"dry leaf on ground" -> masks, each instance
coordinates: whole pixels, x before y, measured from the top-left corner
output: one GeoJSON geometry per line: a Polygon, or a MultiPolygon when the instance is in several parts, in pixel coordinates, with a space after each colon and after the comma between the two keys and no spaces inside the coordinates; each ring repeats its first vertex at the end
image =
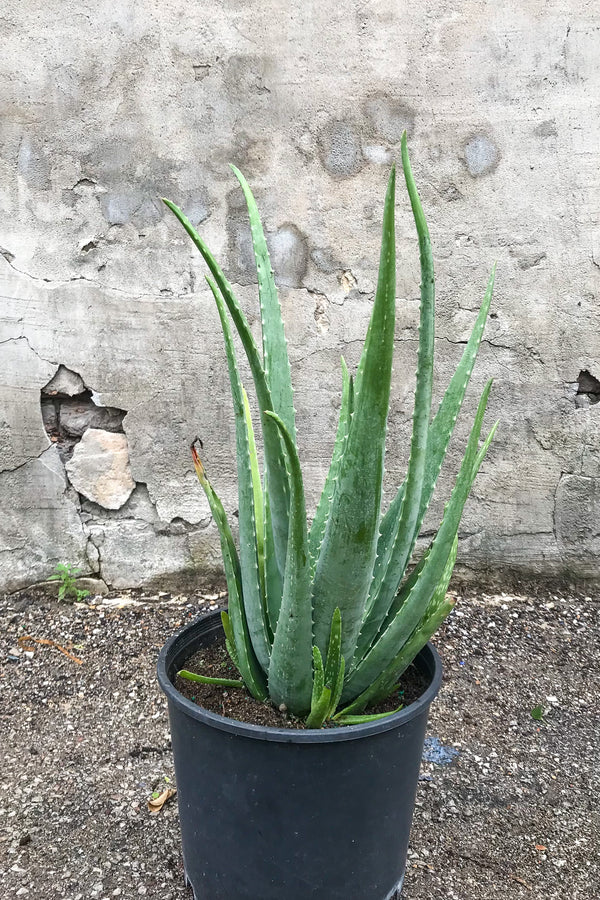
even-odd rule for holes
{"type": "Polygon", "coordinates": [[[148,801],[148,808],[151,814],[158,814],[166,802],[176,794],[176,790],[171,788],[167,788],[156,797],[151,797],[148,801]]]}

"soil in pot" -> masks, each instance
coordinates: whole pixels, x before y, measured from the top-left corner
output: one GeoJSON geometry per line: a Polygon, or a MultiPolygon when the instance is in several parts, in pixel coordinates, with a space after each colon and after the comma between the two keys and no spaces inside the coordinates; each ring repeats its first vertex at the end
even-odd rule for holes
{"type": "MultiPolygon", "coordinates": [[[[175,687],[183,696],[207,710],[240,721],[256,725],[279,728],[304,729],[306,725],[297,718],[279,710],[269,703],[259,703],[243,688],[233,688],[195,682],[176,676],[175,687]]],[[[228,656],[222,633],[217,640],[195,653],[182,667],[194,673],[206,676],[232,679],[240,676],[228,656]]],[[[365,714],[389,712],[396,710],[401,704],[406,707],[418,699],[428,686],[429,680],[411,664],[400,680],[399,689],[383,702],[366,709],[365,714]]],[[[349,727],[337,725],[329,722],[329,727],[349,727]]]]}

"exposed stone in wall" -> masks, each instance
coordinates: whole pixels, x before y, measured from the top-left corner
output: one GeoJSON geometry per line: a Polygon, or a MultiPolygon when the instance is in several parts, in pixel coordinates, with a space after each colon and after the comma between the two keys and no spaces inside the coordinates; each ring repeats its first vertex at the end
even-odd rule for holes
{"type": "Polygon", "coordinates": [[[89,428],[101,429],[111,432],[123,432],[124,410],[98,405],[91,390],[87,389],[80,375],[61,365],[56,374],[47,385],[42,388],[41,409],[43,423],[51,442],[56,444],[63,462],[67,462],[71,457],[75,446],[89,428]]]}
{"type": "MultiPolygon", "coordinates": [[[[58,562],[71,562],[89,574],[100,574],[113,586],[140,585],[167,575],[173,581],[191,588],[201,573],[209,574],[220,567],[213,536],[205,537],[208,515],[197,526],[180,519],[171,521],[161,519],[144,485],[135,486],[130,469],[127,437],[122,430],[125,410],[101,405],[101,395],[87,387],[78,371],[46,361],[21,336],[5,340],[0,347],[5,360],[15,360],[9,374],[22,380],[26,365],[33,384],[26,409],[33,427],[46,429],[41,456],[0,471],[0,495],[3,511],[0,527],[0,584],[3,590],[15,590],[26,584],[45,580],[58,562]],[[105,542],[109,549],[105,574],[102,570],[101,548],[105,542]],[[32,398],[37,392],[37,416],[32,398]]],[[[7,396],[6,411],[17,408],[10,405],[16,394],[13,381],[0,382],[0,392],[7,396]]],[[[5,429],[9,433],[12,419],[5,415],[5,429]]],[[[31,440],[27,452],[38,446],[31,440]]],[[[9,441],[3,446],[15,450],[9,441]]],[[[10,463],[20,461],[12,455],[10,463]]]]}
{"type": "Polygon", "coordinates": [[[118,509],[123,506],[133,491],[135,484],[131,475],[127,440],[126,435],[89,427],[85,432],[66,465],[68,477],[74,488],[90,500],[107,509],[118,509]]]}
{"type": "Polygon", "coordinates": [[[577,390],[575,399],[575,403],[578,408],[583,408],[600,402],[600,381],[587,370],[580,371],[577,383],[577,390]]]}
{"type": "Polygon", "coordinates": [[[124,411],[108,407],[98,407],[87,391],[84,395],[63,401],[58,408],[58,421],[59,433],[63,432],[65,436],[74,438],[81,437],[88,428],[102,428],[106,431],[121,431],[124,411]]]}
{"type": "Polygon", "coordinates": [[[72,397],[85,393],[86,389],[81,376],[73,372],[63,365],[60,365],[56,373],[49,383],[42,388],[42,394],[46,397],[54,397],[64,395],[68,397],[72,397]]]}

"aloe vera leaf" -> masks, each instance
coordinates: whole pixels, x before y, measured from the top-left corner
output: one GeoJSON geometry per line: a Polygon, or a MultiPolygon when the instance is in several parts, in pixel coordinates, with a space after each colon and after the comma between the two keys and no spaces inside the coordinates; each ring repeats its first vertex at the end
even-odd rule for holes
{"type": "Polygon", "coordinates": [[[325,686],[324,669],[322,657],[318,647],[313,646],[313,685],[311,699],[311,711],[313,711],[320,699],[325,686]]]}
{"type": "MultiPolygon", "coordinates": [[[[433,541],[425,552],[423,556],[397,594],[389,610],[386,618],[380,631],[384,631],[395,617],[410,594],[428,560],[432,547],[433,541]]],[[[455,563],[458,544],[458,527],[457,532],[440,582],[435,589],[431,602],[428,606],[428,610],[441,598],[445,595],[455,563]]],[[[478,454],[474,464],[473,480],[475,478],[485,454],[483,447],[478,454]]]]}
{"type": "Polygon", "coordinates": [[[263,359],[264,370],[272,398],[272,410],[277,413],[285,424],[292,438],[296,441],[295,419],[293,401],[293,392],[289,359],[280,304],[259,212],[254,197],[244,176],[235,166],[230,166],[242,188],[246,200],[256,264],[262,327],[263,359]]]}
{"type": "Polygon", "coordinates": [[[232,643],[236,643],[233,634],[230,617],[227,611],[223,610],[220,615],[223,629],[225,635],[227,639],[232,641],[232,643]]]}
{"type": "MultiPolygon", "coordinates": [[[[423,569],[425,575],[420,578],[394,617],[390,615],[389,622],[382,629],[381,635],[374,644],[372,649],[355,671],[362,669],[359,673],[359,680],[355,680],[353,684],[349,684],[343,699],[347,700],[357,693],[357,682],[360,690],[365,689],[377,678],[377,670],[381,671],[382,665],[385,669],[385,660],[393,656],[394,650],[402,651],[411,627],[427,604],[427,594],[431,592],[431,572],[426,564],[423,569]]],[[[480,463],[488,448],[496,429],[497,422],[489,434],[479,455],[471,483],[474,478],[480,463]]],[[[449,503],[444,516],[443,526],[452,518],[449,514],[449,503]]],[[[439,623],[429,631],[429,637],[437,629],[439,623]]],[[[440,549],[443,545],[438,541],[435,549],[440,549]]],[[[458,530],[459,520],[453,526],[458,530]]],[[[434,563],[437,556],[433,555],[434,563]]],[[[441,553],[436,555],[442,558],[441,553]]]]}
{"type": "Polygon", "coordinates": [[[245,316],[231,286],[205,243],[196,230],[179,208],[169,200],[163,198],[163,202],[171,210],[200,252],[218,286],[239,335],[247,357],[254,382],[261,418],[263,433],[265,464],[272,488],[271,497],[274,549],[279,569],[282,573],[285,563],[288,526],[288,516],[289,494],[284,451],[277,429],[269,423],[265,421],[263,415],[266,410],[273,409],[273,403],[269,387],[258,349],[245,316]]]}
{"type": "Polygon", "coordinates": [[[455,604],[455,599],[445,596],[455,563],[459,536],[456,535],[440,582],[436,588],[424,616],[407,641],[386,668],[351,704],[341,712],[359,713],[368,705],[373,705],[387,698],[397,687],[398,679],[453,609],[455,604]]]}
{"type": "Polygon", "coordinates": [[[214,519],[219,531],[223,561],[228,590],[228,611],[240,673],[249,691],[256,700],[263,701],[268,697],[265,675],[255,655],[249,633],[242,597],[242,586],[239,559],[232,534],[222,502],[211,485],[195,447],[192,447],[192,455],[196,473],[207,498],[214,519]]]}
{"type": "Polygon", "coordinates": [[[333,716],[339,704],[343,689],[345,673],[345,660],[343,656],[340,659],[340,664],[336,679],[332,687],[331,703],[328,715],[329,717],[333,716]]]}
{"type": "MultiPolygon", "coordinates": [[[[428,559],[411,591],[393,621],[373,645],[362,661],[357,665],[346,684],[343,696],[344,700],[360,695],[377,678],[403,646],[422,617],[435,588],[441,579],[450,550],[459,526],[463,508],[477,472],[476,461],[482,455],[478,453],[478,442],[492,379],[486,385],[482,394],[461,467],[449,501],[446,505],[442,522],[432,544],[428,559]]],[[[496,430],[494,425],[484,444],[486,451],[496,430]]]]}
{"type": "Polygon", "coordinates": [[[224,686],[225,687],[244,687],[244,682],[241,680],[203,676],[183,669],[177,672],[177,675],[187,680],[199,683],[224,686]]]}
{"type": "Polygon", "coordinates": [[[376,557],[366,605],[363,615],[363,620],[358,637],[354,655],[351,661],[349,671],[352,671],[368,649],[380,626],[378,616],[379,610],[374,607],[374,599],[377,595],[382,580],[389,555],[389,549],[392,545],[397,531],[405,489],[405,481],[399,487],[386,513],[381,519],[380,524],[376,557]]]}
{"type": "MultiPolygon", "coordinates": [[[[385,562],[388,549],[393,543],[396,535],[406,488],[406,480],[404,480],[398,488],[386,512],[382,517],[380,523],[377,552],[369,598],[376,594],[385,572],[385,562]]],[[[365,619],[370,606],[368,602],[365,612],[365,619]]]]}
{"type": "Polygon", "coordinates": [[[395,240],[394,217],[395,171],[392,167],[385,202],[379,276],[374,305],[357,376],[352,422],[315,571],[313,587],[314,640],[324,654],[334,610],[339,606],[342,616],[342,656],[352,658],[361,623],[376,554],[381,499],[386,426],[389,402],[394,336],[395,304],[395,240]]]}
{"type": "Polygon", "coordinates": [[[453,598],[445,597],[423,620],[415,630],[399,652],[374,682],[342,711],[342,715],[358,713],[365,709],[366,705],[373,705],[385,699],[396,689],[398,680],[402,674],[440,626],[454,608],[455,602],[453,598]]]}
{"type": "Polygon", "coordinates": [[[307,728],[312,729],[321,728],[327,716],[331,703],[331,689],[325,686],[318,701],[311,710],[306,720],[306,724],[307,728]]]}
{"type": "MultiPolygon", "coordinates": [[[[426,576],[419,579],[394,617],[390,614],[389,618],[382,630],[382,635],[373,646],[375,653],[369,660],[369,653],[365,659],[368,665],[363,667],[362,675],[363,681],[362,687],[366,688],[368,684],[368,678],[375,679],[377,675],[377,668],[381,668],[381,660],[373,669],[373,664],[377,653],[391,637],[395,631],[398,636],[396,640],[396,647],[402,654],[407,633],[422,609],[427,606],[426,599],[428,589],[431,594],[431,578],[426,577],[431,574],[426,564],[423,568],[426,576]],[[371,676],[365,675],[371,662],[371,676]]],[[[471,484],[493,438],[498,422],[493,427],[485,441],[477,457],[471,480],[471,484]]],[[[349,686],[344,699],[349,699],[356,691],[356,681],[354,685],[349,686]]],[[[446,525],[449,518],[449,509],[451,504],[447,504],[442,525],[446,525]]],[[[439,626],[444,617],[429,631],[423,645],[439,626]]],[[[453,550],[450,555],[450,569],[448,575],[449,579],[454,563],[453,550]]],[[[411,655],[410,647],[407,653],[407,665],[411,660],[420,647],[411,655]]],[[[455,540],[461,517],[455,524],[455,540]]],[[[438,541],[435,549],[440,549],[443,545],[438,541]]]]}
{"type": "Polygon", "coordinates": [[[421,273],[421,294],[418,357],[410,457],[396,535],[387,562],[383,567],[384,577],[379,593],[395,593],[405,569],[413,547],[420,506],[426,460],[432,395],[435,328],[435,291],[434,270],[430,236],[412,172],[408,155],[406,136],[404,131],[401,147],[403,169],[418,236],[421,273]]]}
{"type": "Polygon", "coordinates": [[[262,486],[251,414],[247,393],[242,385],[242,394],[248,443],[254,502],[255,527],[257,555],[261,592],[264,605],[265,591],[265,558],[264,535],[264,504],[262,486]]]}
{"type": "Polygon", "coordinates": [[[338,607],[333,612],[327,649],[327,656],[324,676],[326,685],[332,687],[339,671],[341,652],[341,614],[338,607]]]}
{"type": "Polygon", "coordinates": [[[331,462],[315,515],[310,528],[309,537],[309,547],[311,562],[311,574],[313,577],[326,526],[336,482],[339,476],[341,461],[346,446],[354,399],[354,391],[353,380],[349,374],[345,361],[342,356],[341,362],[343,380],[341,406],[331,462]]]}
{"type": "Polygon", "coordinates": [[[353,715],[344,713],[336,715],[335,721],[342,725],[357,725],[375,721],[388,717],[403,710],[403,704],[391,711],[377,714],[353,715]]]}
{"type": "Polygon", "coordinates": [[[385,555],[376,561],[362,628],[361,643],[368,646],[374,637],[403,577],[415,543],[419,525],[419,514],[426,460],[432,396],[435,326],[435,291],[434,270],[430,236],[410,165],[405,132],[403,133],[401,147],[403,169],[418,236],[421,273],[421,294],[418,357],[410,457],[395,535],[385,548],[385,555]]]}
{"type": "Polygon", "coordinates": [[[237,653],[235,649],[235,645],[227,638],[225,638],[225,644],[226,650],[229,656],[232,663],[239,672],[239,667],[237,653]]]}
{"type": "MultiPolygon", "coordinates": [[[[398,655],[395,667],[390,672],[387,685],[379,694],[374,696],[370,702],[375,703],[386,698],[392,692],[397,681],[405,669],[440,624],[454,606],[454,601],[445,596],[448,588],[456,560],[458,545],[458,532],[455,537],[440,581],[435,589],[421,621],[398,655]],[[428,635],[417,651],[413,652],[415,644],[415,636],[418,632],[423,636],[428,635]],[[436,618],[443,605],[446,610],[442,619],[436,618]],[[435,624],[433,631],[430,627],[435,618],[435,624]],[[413,656],[409,657],[412,652],[413,656]]],[[[392,607],[389,615],[391,620],[398,610],[392,607]]],[[[386,622],[384,627],[388,627],[386,622]]]]}
{"type": "Polygon", "coordinates": [[[419,519],[419,528],[431,499],[456,421],[462,405],[475,363],[489,311],[493,294],[496,267],[494,264],[486,289],[482,303],[471,334],[459,363],[446,391],[430,427],[430,434],[428,440],[428,451],[419,519]]]}
{"type": "Polygon", "coordinates": [[[283,703],[294,715],[305,716],[310,710],[313,679],[312,672],[313,655],[312,648],[312,615],[310,599],[310,564],[308,554],[308,539],[304,493],[301,469],[295,444],[282,420],[273,412],[267,410],[266,415],[273,419],[282,435],[288,459],[291,489],[288,545],[281,606],[273,641],[268,676],[269,691],[271,698],[276,705],[283,703]]]}
{"type": "Polygon", "coordinates": [[[214,295],[221,322],[224,337],[235,416],[238,487],[238,513],[242,594],[249,631],[254,650],[263,671],[269,670],[270,642],[261,588],[257,550],[256,515],[250,453],[250,442],[245,413],[242,385],[238,369],[232,334],[224,304],[213,281],[206,278],[214,295]]]}
{"type": "Polygon", "coordinates": [[[278,566],[274,546],[274,541],[271,512],[271,505],[269,501],[269,487],[267,473],[265,473],[264,482],[264,550],[265,572],[265,598],[268,617],[271,633],[275,634],[281,603],[283,587],[283,575],[278,566]]]}
{"type": "Polygon", "coordinates": [[[431,543],[422,556],[398,591],[377,636],[379,636],[387,627],[406,601],[419,578],[423,569],[427,563],[431,550],[431,543]]]}
{"type": "Polygon", "coordinates": [[[226,611],[221,611],[221,619],[225,637],[226,648],[232,662],[239,671],[239,661],[235,645],[235,640],[230,618],[226,611]]]}
{"type": "Polygon", "coordinates": [[[428,548],[399,589],[382,625],[375,619],[374,610],[371,614],[372,618],[368,618],[367,612],[357,642],[357,646],[353,662],[352,671],[368,651],[371,645],[375,639],[387,625],[393,609],[396,613],[409,594],[417,580],[423,567],[426,563],[430,548],[428,548]]]}
{"type": "MultiPolygon", "coordinates": [[[[495,265],[488,282],[485,294],[473,329],[462,356],[429,429],[427,452],[419,514],[414,534],[417,535],[431,499],[464,398],[476,359],[492,299],[495,277],[495,265]]],[[[366,616],[372,621],[369,630],[371,637],[376,633],[387,612],[382,602],[375,604],[372,599],[377,597],[389,555],[391,544],[398,532],[401,504],[404,496],[405,484],[403,482],[382,519],[377,557],[366,616]]],[[[362,641],[363,647],[367,639],[366,634],[362,641]]]]}

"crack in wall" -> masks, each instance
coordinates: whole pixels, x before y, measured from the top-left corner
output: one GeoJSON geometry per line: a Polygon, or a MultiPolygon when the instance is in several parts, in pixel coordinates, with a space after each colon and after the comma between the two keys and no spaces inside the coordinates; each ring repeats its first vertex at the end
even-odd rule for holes
{"type": "Polygon", "coordinates": [[[50,447],[46,447],[41,450],[39,454],[28,457],[26,460],[16,466],[4,468],[0,470],[0,475],[7,474],[12,474],[29,465],[37,459],[41,459],[46,452],[50,449],[50,447]]]}
{"type": "MultiPolygon", "coordinates": [[[[76,281],[84,281],[107,293],[118,293],[139,301],[141,297],[139,292],[130,291],[111,285],[106,284],[81,274],[71,276],[67,278],[58,279],[41,277],[19,268],[15,265],[13,261],[16,257],[11,253],[12,261],[6,255],[0,251],[0,255],[3,256],[6,262],[15,273],[33,281],[42,283],[47,286],[66,286],[76,281]]],[[[155,295],[150,295],[155,299],[160,299],[160,293],[155,295]]],[[[19,299],[12,296],[4,298],[12,300],[19,299]]],[[[186,295],[181,295],[182,298],[186,295]]]]}
{"type": "Polygon", "coordinates": [[[10,337],[0,341],[0,345],[11,343],[15,343],[19,341],[24,341],[31,352],[41,361],[49,365],[58,365],[55,361],[47,359],[41,355],[31,343],[27,335],[24,334],[24,324],[21,318],[17,323],[21,325],[21,333],[10,337]]]}
{"type": "Polygon", "coordinates": [[[90,566],[91,570],[95,573],[107,583],[102,571],[102,559],[101,546],[102,542],[96,543],[95,536],[91,533],[82,520],[82,526],[87,536],[86,557],[90,566]],[[90,556],[90,545],[94,547],[96,553],[90,556]]]}

